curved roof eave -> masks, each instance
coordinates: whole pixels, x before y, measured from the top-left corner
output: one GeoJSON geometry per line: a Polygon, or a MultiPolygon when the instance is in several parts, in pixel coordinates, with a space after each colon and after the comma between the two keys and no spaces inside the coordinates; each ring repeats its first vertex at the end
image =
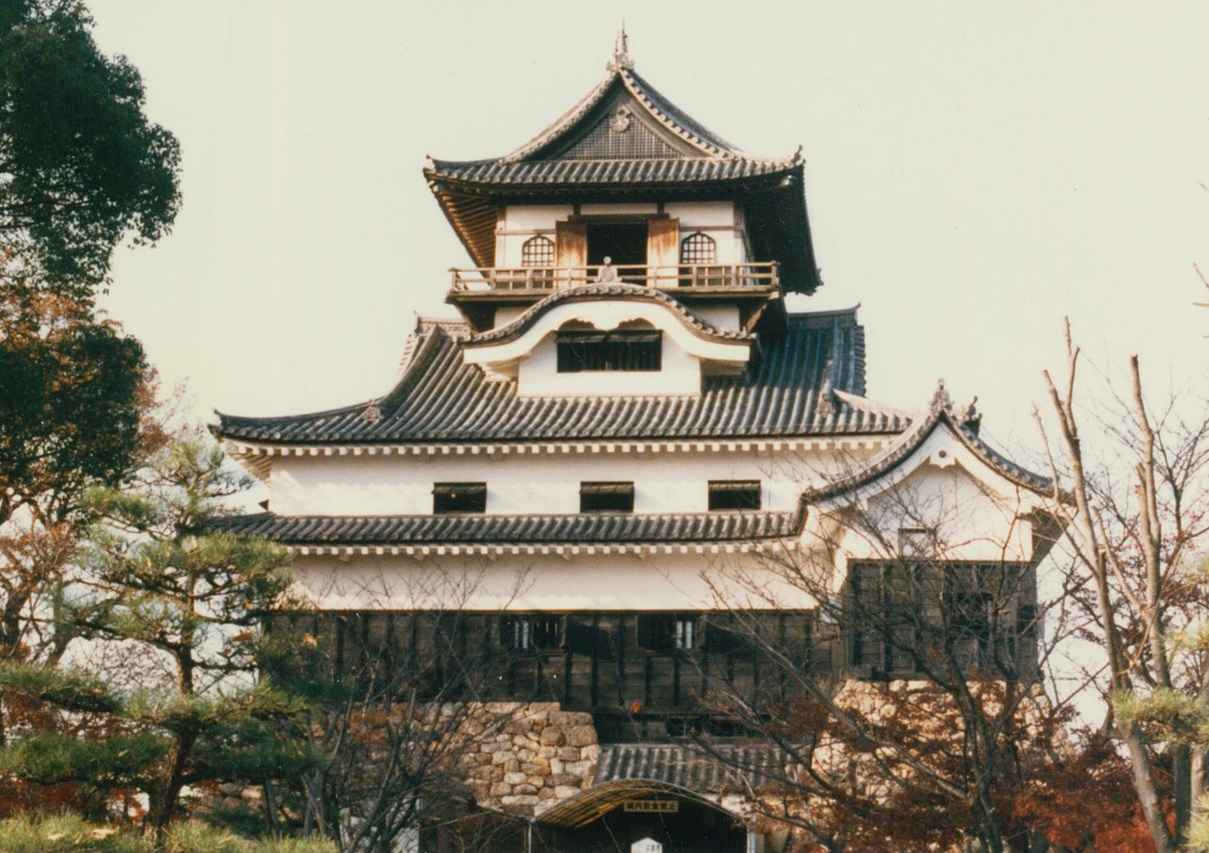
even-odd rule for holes
{"type": "Polygon", "coordinates": [[[656,302],[670,309],[682,324],[698,337],[724,342],[753,342],[759,337],[753,333],[721,329],[705,322],[690,313],[681,303],[662,291],[636,285],[620,283],[582,285],[562,290],[544,298],[530,307],[516,319],[504,326],[471,336],[463,344],[463,348],[475,348],[498,345],[517,339],[534,324],[541,315],[551,308],[565,302],[611,300],[656,302]]]}
{"type": "Polygon", "coordinates": [[[308,515],[284,516],[269,512],[221,517],[211,526],[215,529],[300,547],[419,546],[543,546],[606,545],[649,546],[669,544],[713,544],[787,540],[800,535],[805,516],[800,508],[794,512],[773,511],[637,514],[598,514],[590,513],[507,515],[476,514],[366,515],[346,516],[308,515]]]}
{"type": "Polygon", "coordinates": [[[593,785],[578,795],[562,801],[537,815],[537,821],[542,824],[569,829],[581,828],[602,817],[625,802],[637,797],[655,795],[672,795],[729,814],[731,813],[714,801],[690,789],[667,782],[648,780],[616,779],[593,785]]]}
{"type": "Polygon", "coordinates": [[[984,465],[1014,485],[1039,495],[1050,496],[1054,495],[1054,485],[1051,479],[1023,468],[996,451],[957,421],[942,385],[935,398],[927,417],[916,421],[902,436],[898,442],[860,471],[822,486],[807,490],[798,498],[802,506],[827,500],[861,489],[895,470],[914,454],[938,428],[944,427],[984,465]]]}
{"type": "MultiPolygon", "coordinates": [[[[405,393],[408,388],[417,381],[417,366],[424,360],[424,356],[435,347],[436,335],[427,333],[438,328],[451,335],[461,337],[469,328],[460,321],[436,320],[417,317],[416,327],[408,340],[402,372],[392,388],[383,396],[360,403],[300,414],[264,417],[231,415],[215,409],[214,413],[219,419],[219,423],[211,426],[211,432],[218,438],[245,437],[231,427],[243,425],[253,425],[261,430],[272,427],[276,423],[284,425],[293,424],[303,419],[315,419],[336,418],[357,413],[362,415],[372,406],[385,407],[405,393]]],[[[269,441],[280,440],[269,437],[269,441]]],[[[287,442],[291,439],[281,439],[287,442]]]]}

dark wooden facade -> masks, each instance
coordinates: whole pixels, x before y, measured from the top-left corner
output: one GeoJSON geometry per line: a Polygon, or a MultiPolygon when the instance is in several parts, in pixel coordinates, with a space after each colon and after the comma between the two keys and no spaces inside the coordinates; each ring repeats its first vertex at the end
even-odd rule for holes
{"type": "Polygon", "coordinates": [[[852,562],[845,587],[846,669],[852,676],[875,679],[949,678],[961,673],[995,679],[1032,681],[1039,676],[1037,655],[1040,626],[1034,567],[1029,563],[902,560],[852,562]]]}
{"type": "Polygon", "coordinates": [[[826,684],[842,675],[877,680],[948,676],[961,672],[998,679],[1031,680],[1037,677],[1037,637],[1040,629],[1033,569],[1027,564],[896,561],[854,561],[836,611],[639,611],[515,612],[369,610],[275,614],[271,630],[300,646],[317,645],[326,676],[350,680],[383,699],[415,694],[425,701],[501,701],[558,702],[564,710],[592,712],[602,742],[649,742],[703,734],[740,736],[768,710],[803,696],[796,679],[803,674],[826,684]]]}
{"type": "Polygon", "coordinates": [[[271,630],[305,646],[317,640],[328,675],[351,678],[368,690],[401,694],[416,691],[427,700],[535,701],[560,703],[564,710],[593,712],[602,742],[658,740],[707,732],[720,735],[742,734],[742,722],[731,712],[735,707],[766,708],[795,695],[791,670],[806,671],[825,679],[837,666],[837,637],[809,611],[671,612],[597,611],[563,613],[447,611],[321,611],[276,615],[271,630]]]}

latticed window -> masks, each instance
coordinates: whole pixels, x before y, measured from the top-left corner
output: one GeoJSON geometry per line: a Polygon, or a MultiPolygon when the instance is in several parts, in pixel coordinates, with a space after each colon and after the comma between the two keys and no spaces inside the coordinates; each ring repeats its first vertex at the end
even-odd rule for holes
{"type": "Polygon", "coordinates": [[[577,330],[559,331],[556,336],[557,358],[557,372],[568,373],[587,371],[659,371],[661,367],[661,332],[657,330],[635,329],[619,329],[607,332],[595,330],[577,330]]]}
{"type": "Polygon", "coordinates": [[[687,236],[681,243],[681,263],[715,263],[717,259],[717,249],[715,240],[704,233],[696,232],[687,236]]]}
{"type": "Polygon", "coordinates": [[[677,614],[658,613],[638,615],[638,640],[640,647],[655,651],[675,651],[690,650],[699,647],[697,621],[699,617],[695,614],[677,614]]]}
{"type": "Polygon", "coordinates": [[[533,651],[561,648],[564,640],[564,621],[562,617],[543,615],[526,615],[506,618],[501,623],[501,642],[505,647],[515,651],[533,651]]]}
{"type": "Polygon", "coordinates": [[[544,236],[535,236],[526,241],[522,246],[522,256],[521,261],[523,267],[552,267],[555,262],[555,245],[554,241],[544,236]]]}

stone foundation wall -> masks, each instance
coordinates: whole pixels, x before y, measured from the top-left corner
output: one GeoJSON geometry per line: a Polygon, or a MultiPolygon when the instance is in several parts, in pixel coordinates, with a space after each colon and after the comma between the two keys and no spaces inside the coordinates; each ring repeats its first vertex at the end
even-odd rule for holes
{"type": "Polygon", "coordinates": [[[467,771],[467,781],[480,806],[526,815],[538,814],[546,808],[579,793],[591,785],[600,750],[591,714],[561,711],[558,703],[493,703],[484,710],[496,718],[505,713],[509,721],[496,733],[486,729],[468,741],[469,750],[464,760],[467,771]]]}
{"type": "MultiPolygon", "coordinates": [[[[591,785],[600,751],[596,730],[589,713],[561,711],[558,703],[485,703],[460,726],[465,752],[461,760],[466,783],[480,806],[527,817],[539,814],[546,808],[578,794],[591,785]]],[[[200,815],[217,809],[263,811],[265,794],[259,786],[245,786],[236,782],[207,786],[194,792],[191,805],[200,815]]]]}

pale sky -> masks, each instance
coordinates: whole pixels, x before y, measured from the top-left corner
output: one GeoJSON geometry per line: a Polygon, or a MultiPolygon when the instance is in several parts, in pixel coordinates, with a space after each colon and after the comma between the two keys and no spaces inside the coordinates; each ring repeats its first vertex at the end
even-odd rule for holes
{"type": "Polygon", "coordinates": [[[867,330],[869,395],[896,405],[924,406],[941,376],[960,403],[979,395],[985,431],[997,443],[1032,443],[1030,406],[1041,397],[1041,368],[1061,367],[1063,314],[1096,362],[1122,376],[1127,353],[1138,351],[1154,381],[1204,389],[1209,311],[1191,305],[1209,299],[1191,266],[1209,264],[1209,75],[1206,69],[1209,4],[995,3],[522,2],[427,5],[393,2],[89,0],[102,50],[126,54],[144,75],[150,116],[174,132],[183,146],[183,208],[173,232],[155,248],[119,251],[106,309],[142,340],[168,386],[186,380],[201,418],[215,408],[235,414],[287,414],[364,401],[388,391],[415,314],[441,314],[451,266],[471,266],[420,175],[426,154],[449,160],[499,157],[537,133],[601,80],[623,17],[638,73],[705,125],[752,154],[783,157],[803,145],[808,209],[825,286],[798,310],[853,306],[867,330]]]}

